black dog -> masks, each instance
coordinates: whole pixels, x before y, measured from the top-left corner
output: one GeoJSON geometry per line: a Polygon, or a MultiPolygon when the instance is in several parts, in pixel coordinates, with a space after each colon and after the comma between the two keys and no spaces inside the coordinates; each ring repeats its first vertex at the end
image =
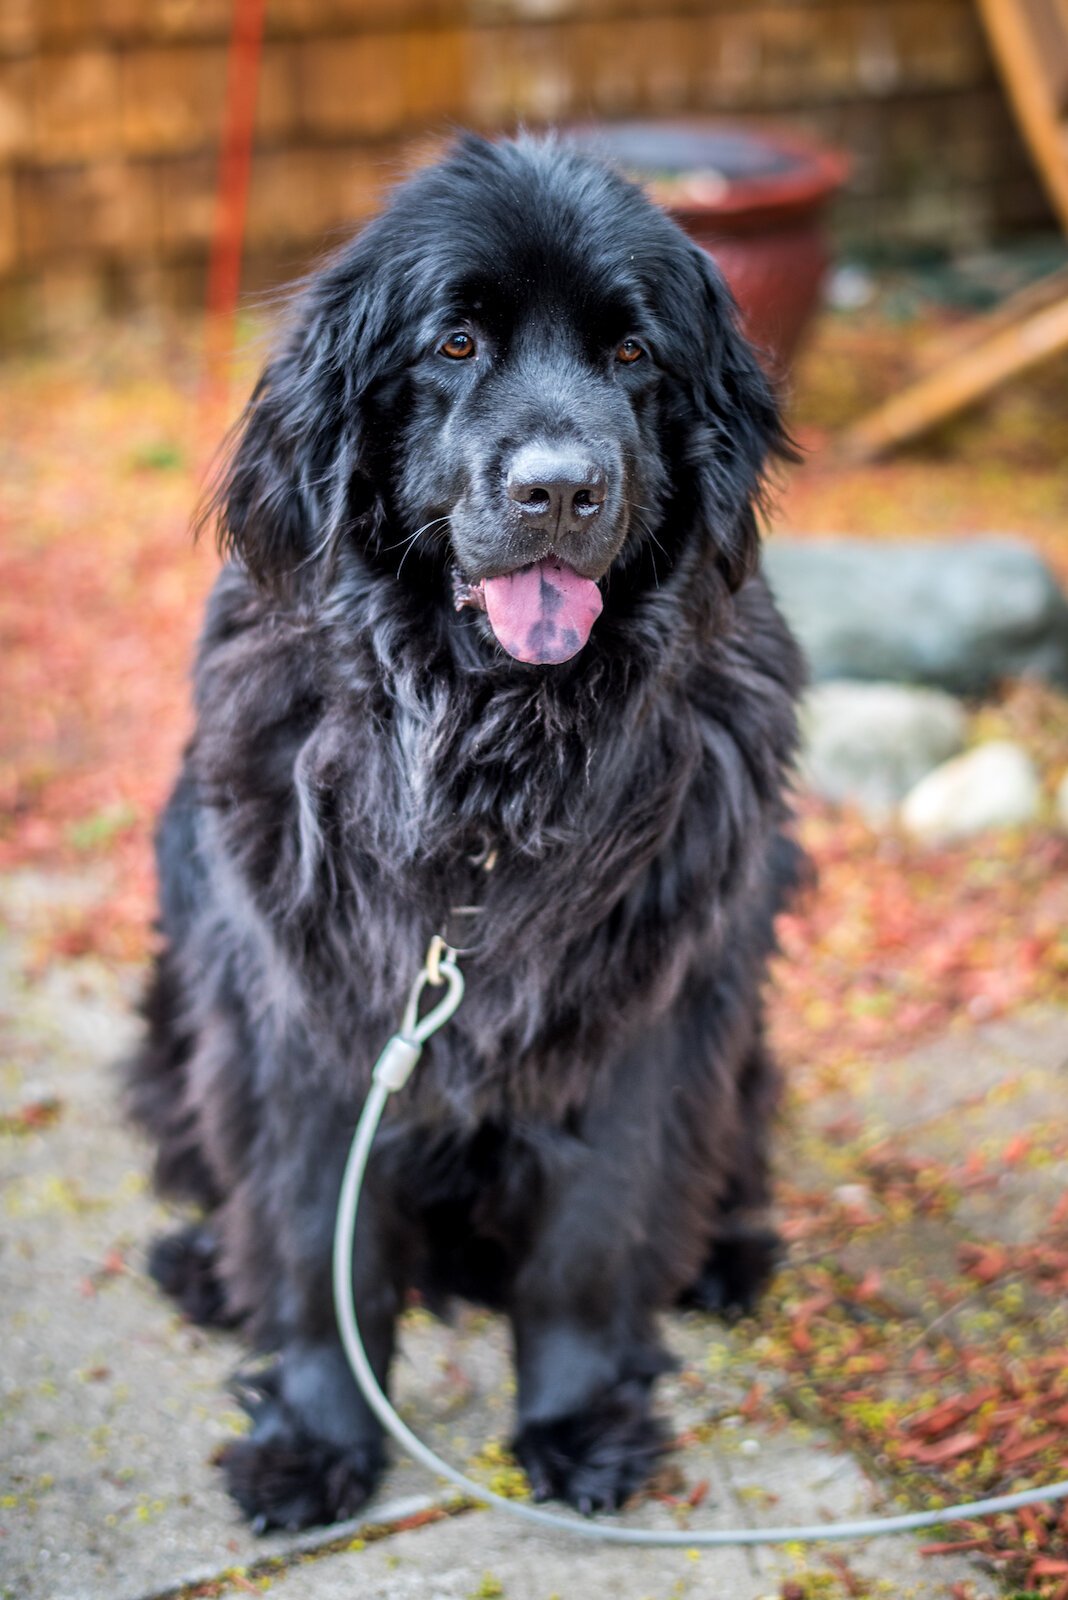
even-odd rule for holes
{"type": "Polygon", "coordinates": [[[384,1462],[381,1436],[348,1371],[335,1331],[329,1260],[341,1169],[369,1077],[435,930],[462,948],[468,996],[392,1106],[371,1162],[352,1269],[361,1328],[384,1382],[405,1290],[462,1295],[505,1309],[514,1331],[518,1386],[517,1452],[535,1491],[590,1509],[617,1505],[642,1481],[661,1442],[649,1395],[664,1362],[654,1313],[687,1293],[712,1307],[750,1299],[768,1268],[765,1140],[775,1081],[762,1036],[760,1000],[774,916],[795,865],[782,833],[800,666],[760,575],[754,509],[768,452],[784,448],[776,408],[715,267],[637,188],[562,143],[464,140],[446,160],[399,188],[385,212],[305,287],[286,339],[258,383],[216,503],[228,563],[211,603],[196,672],[197,729],[159,835],[164,945],[147,1003],[149,1034],[131,1083],[134,1116],[158,1139],[158,1187],[200,1203],[207,1218],[155,1247],[153,1272],[197,1320],[238,1322],[278,1361],[252,1404],[252,1433],[224,1453],[230,1491],[257,1526],[294,1526],[351,1515],[370,1494],[384,1462]]]}

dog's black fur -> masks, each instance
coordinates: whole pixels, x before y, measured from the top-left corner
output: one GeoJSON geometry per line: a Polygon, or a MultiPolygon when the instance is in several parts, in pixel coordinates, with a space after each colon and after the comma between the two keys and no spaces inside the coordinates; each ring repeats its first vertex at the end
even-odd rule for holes
{"type": "Polygon", "coordinates": [[[195,1319],[237,1322],[278,1361],[251,1401],[252,1433],[224,1454],[230,1490],[257,1526],[293,1526],[351,1515],[371,1492],[383,1461],[380,1430],[357,1391],[336,1338],[328,1259],[341,1169],[376,1053],[393,1030],[435,929],[463,945],[468,996],[389,1113],[371,1162],[354,1259],[357,1312],[383,1380],[405,1291],[462,1295],[505,1309],[514,1332],[518,1385],[517,1451],[535,1490],[587,1509],[616,1505],[644,1479],[662,1437],[649,1409],[653,1377],[665,1366],[653,1314],[686,1294],[712,1307],[750,1300],[768,1269],[769,1236],[753,1221],[767,1200],[765,1143],[775,1079],[761,1030],[761,985],[794,855],[783,834],[800,660],[759,574],[755,507],[767,455],[784,447],[775,405],[715,267],[639,190],[563,143],[469,140],[397,191],[384,213],[305,286],[287,337],[254,391],[217,502],[229,561],[211,601],[196,672],[197,728],[158,835],[164,943],[147,1003],[148,1039],[130,1077],[133,1114],[157,1139],[159,1189],[198,1202],[206,1218],[156,1246],[154,1273],[195,1319]],[[452,587],[539,560],[550,548],[601,585],[605,608],[582,652],[561,666],[522,665],[503,654],[480,611],[454,609],[452,587]],[[509,463],[532,440],[598,456],[609,482],[599,515],[548,532],[527,527],[504,496],[509,463]],[[458,327],[476,344],[475,357],[451,361],[441,348],[458,327]],[[449,907],[474,901],[482,910],[457,922],[449,907]],[[628,337],[645,353],[617,357],[628,337]]]}

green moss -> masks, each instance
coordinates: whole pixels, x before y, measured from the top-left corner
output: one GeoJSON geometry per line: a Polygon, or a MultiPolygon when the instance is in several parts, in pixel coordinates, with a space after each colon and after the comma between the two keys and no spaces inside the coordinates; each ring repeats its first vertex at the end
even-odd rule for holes
{"type": "Polygon", "coordinates": [[[70,823],[66,831],[67,843],[77,852],[87,854],[106,847],[120,834],[137,823],[137,814],[132,806],[123,801],[70,823]]]}
{"type": "Polygon", "coordinates": [[[495,1493],[507,1499],[528,1499],[530,1495],[529,1483],[524,1472],[505,1445],[498,1440],[489,1440],[470,1462],[473,1473],[495,1493]]]}

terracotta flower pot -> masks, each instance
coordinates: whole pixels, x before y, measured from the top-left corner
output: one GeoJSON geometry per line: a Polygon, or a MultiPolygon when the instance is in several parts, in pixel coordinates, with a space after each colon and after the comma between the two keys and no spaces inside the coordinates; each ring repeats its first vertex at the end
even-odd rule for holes
{"type": "Polygon", "coordinates": [[[800,137],[766,128],[752,129],[710,119],[587,125],[569,130],[571,136],[603,154],[633,175],[719,263],[741,307],[748,333],[776,369],[787,368],[819,300],[821,283],[829,258],[823,222],[826,205],[848,175],[848,161],[841,153],[800,137]]]}

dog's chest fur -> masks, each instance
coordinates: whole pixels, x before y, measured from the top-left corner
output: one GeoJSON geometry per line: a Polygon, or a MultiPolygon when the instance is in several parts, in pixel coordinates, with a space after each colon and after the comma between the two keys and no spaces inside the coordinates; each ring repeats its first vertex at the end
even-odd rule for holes
{"type": "MultiPolygon", "coordinates": [[[[635,1017],[660,1013],[725,937],[731,899],[766,862],[765,838],[780,822],[780,773],[793,739],[789,693],[745,656],[730,654],[643,685],[619,666],[587,684],[579,674],[564,694],[552,675],[454,673],[418,660],[386,677],[368,642],[345,647],[297,617],[271,613],[232,571],[218,587],[197,673],[201,715],[193,761],[203,795],[218,810],[215,844],[248,883],[264,937],[283,943],[303,980],[310,1013],[339,1049],[392,1028],[432,933],[443,930],[467,951],[468,997],[455,1023],[435,1047],[436,1081],[465,1096],[476,1081],[483,1106],[518,1076],[552,1099],[554,1083],[576,1090],[575,1057],[595,1062],[635,1017]],[[478,904],[476,915],[449,916],[456,904],[478,904]],[[720,710],[730,700],[730,733],[720,710]]],[[[775,630],[774,612],[758,603],[766,627],[775,630]]]]}

